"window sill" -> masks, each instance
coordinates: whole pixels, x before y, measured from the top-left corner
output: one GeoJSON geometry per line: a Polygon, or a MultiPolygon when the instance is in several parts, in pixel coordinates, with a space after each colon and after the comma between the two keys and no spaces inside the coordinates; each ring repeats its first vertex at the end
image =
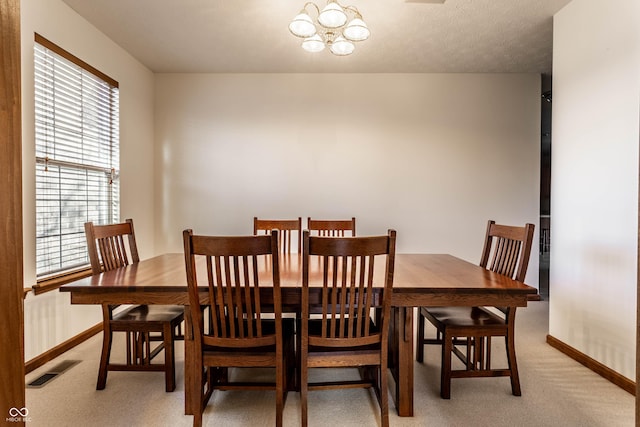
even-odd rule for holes
{"type": "Polygon", "coordinates": [[[87,267],[80,270],[75,270],[70,272],[40,280],[34,285],[32,287],[34,294],[37,295],[57,289],[63,285],[92,275],[91,267],[87,267]]]}

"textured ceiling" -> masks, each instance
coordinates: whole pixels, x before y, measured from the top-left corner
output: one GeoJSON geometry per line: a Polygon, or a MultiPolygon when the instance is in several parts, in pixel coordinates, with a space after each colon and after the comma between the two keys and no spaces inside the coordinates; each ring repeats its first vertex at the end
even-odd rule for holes
{"type": "MultiPolygon", "coordinates": [[[[552,16],[571,0],[446,0],[443,5],[441,0],[344,0],[341,4],[352,4],[360,10],[371,31],[369,40],[357,43],[355,52],[349,57],[337,57],[326,51],[314,54],[301,50],[299,39],[289,33],[288,24],[303,6],[305,0],[269,1],[249,0],[63,0],[72,8],[154,72],[248,72],[346,72],[405,73],[446,72],[469,73],[526,72],[550,74],[552,57],[552,16]]],[[[316,4],[323,6],[326,1],[316,0],[316,4]]]]}

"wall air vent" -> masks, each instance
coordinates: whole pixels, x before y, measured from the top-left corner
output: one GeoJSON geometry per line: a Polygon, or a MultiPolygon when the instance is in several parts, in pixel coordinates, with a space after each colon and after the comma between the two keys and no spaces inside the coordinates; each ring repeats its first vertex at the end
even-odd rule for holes
{"type": "Polygon", "coordinates": [[[61,374],[67,370],[80,362],[80,360],[65,360],[50,368],[44,373],[35,379],[26,384],[26,388],[38,388],[42,387],[61,374]]]}

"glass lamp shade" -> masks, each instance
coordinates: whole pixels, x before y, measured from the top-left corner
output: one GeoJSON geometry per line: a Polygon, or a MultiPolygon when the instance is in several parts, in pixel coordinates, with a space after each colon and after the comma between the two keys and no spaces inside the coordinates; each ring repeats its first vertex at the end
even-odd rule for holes
{"type": "Polygon", "coordinates": [[[346,23],[348,18],[344,10],[340,5],[335,2],[330,2],[322,11],[318,16],[318,20],[321,25],[327,28],[337,28],[342,26],[346,23]]]}
{"type": "Polygon", "coordinates": [[[355,45],[350,41],[341,36],[338,36],[331,45],[330,49],[332,53],[338,56],[345,56],[349,55],[354,51],[355,45]]]}
{"type": "Polygon", "coordinates": [[[316,34],[311,37],[307,38],[302,42],[302,46],[304,50],[308,51],[313,53],[322,51],[325,48],[325,44],[322,38],[317,34],[316,34]]]}
{"type": "Polygon", "coordinates": [[[316,33],[316,28],[312,20],[307,13],[301,13],[296,16],[292,21],[289,26],[291,33],[298,37],[310,37],[316,33]]]}
{"type": "Polygon", "coordinates": [[[353,41],[361,41],[365,40],[370,36],[370,32],[367,26],[363,20],[358,18],[354,18],[356,19],[351,20],[347,26],[343,31],[343,34],[346,39],[353,41]]]}

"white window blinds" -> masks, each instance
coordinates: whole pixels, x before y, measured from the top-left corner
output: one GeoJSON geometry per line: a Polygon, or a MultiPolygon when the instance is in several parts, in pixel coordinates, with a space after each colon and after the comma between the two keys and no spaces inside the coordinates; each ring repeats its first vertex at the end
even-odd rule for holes
{"type": "Polygon", "coordinates": [[[86,220],[101,224],[118,222],[119,212],[119,92],[117,83],[67,52],[36,34],[35,53],[35,123],[36,171],[36,272],[39,277],[77,268],[89,264],[83,227],[86,220]]]}

